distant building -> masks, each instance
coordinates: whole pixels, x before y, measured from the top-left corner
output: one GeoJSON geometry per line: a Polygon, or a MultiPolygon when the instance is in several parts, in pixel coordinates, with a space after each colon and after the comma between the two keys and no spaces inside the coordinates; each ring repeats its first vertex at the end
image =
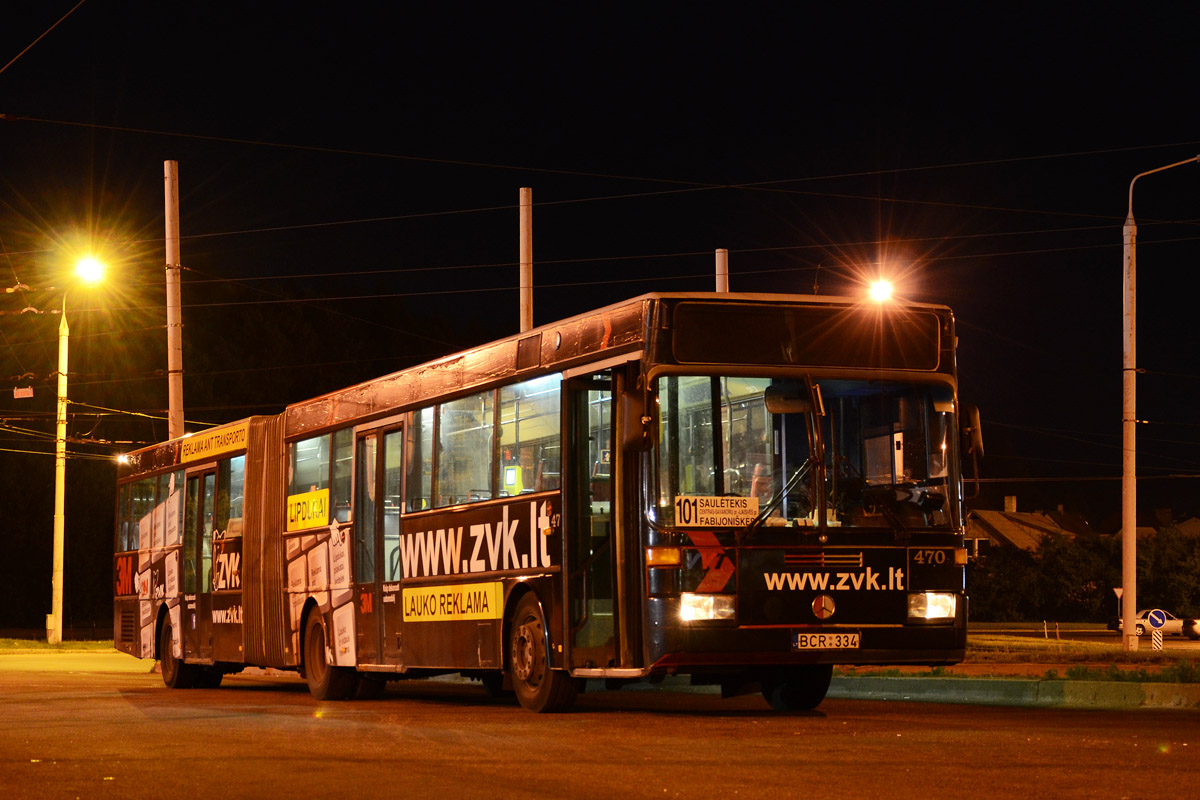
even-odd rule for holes
{"type": "Polygon", "coordinates": [[[972,557],[977,557],[992,546],[1007,545],[1032,553],[1037,551],[1046,537],[1055,534],[1071,537],[1091,532],[1084,517],[1064,512],[1061,507],[1057,511],[1047,512],[1041,511],[1017,512],[1015,496],[1006,496],[1004,511],[982,510],[972,510],[968,515],[966,527],[966,543],[972,557]]]}
{"type": "Polygon", "coordinates": [[[1189,536],[1200,536],[1200,518],[1194,517],[1190,517],[1176,524],[1177,529],[1182,533],[1189,536]]]}

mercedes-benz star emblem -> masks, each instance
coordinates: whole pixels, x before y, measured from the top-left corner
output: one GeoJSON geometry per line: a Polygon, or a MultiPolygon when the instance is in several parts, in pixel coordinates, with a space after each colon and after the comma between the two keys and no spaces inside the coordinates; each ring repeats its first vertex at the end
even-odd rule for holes
{"type": "Polygon", "coordinates": [[[812,601],[812,610],[815,616],[821,620],[827,620],[835,613],[835,604],[833,598],[828,595],[819,595],[812,601]]]}

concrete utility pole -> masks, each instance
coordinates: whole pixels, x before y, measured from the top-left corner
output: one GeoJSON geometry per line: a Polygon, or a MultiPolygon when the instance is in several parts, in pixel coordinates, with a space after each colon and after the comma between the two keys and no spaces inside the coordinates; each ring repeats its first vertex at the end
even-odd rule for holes
{"type": "MultiPolygon", "coordinates": [[[[65,496],[68,393],[69,349],[69,328],[67,314],[67,290],[63,289],[62,310],[58,331],[58,363],[56,417],[54,508],[53,521],[52,588],[52,611],[46,618],[47,643],[58,644],[62,642],[65,535],[65,496]]],[[[104,266],[94,258],[88,257],[76,264],[76,275],[85,285],[101,281],[104,266]]]]}
{"type": "Polygon", "coordinates": [[[48,644],[59,644],[62,640],[63,618],[63,573],[65,542],[65,479],[68,393],[69,329],[67,318],[66,298],[64,294],[58,337],[58,363],[56,417],[55,476],[53,527],[52,576],[52,612],[47,618],[46,632],[48,644]]]}
{"type": "Polygon", "coordinates": [[[528,187],[519,188],[520,228],[519,254],[520,262],[519,286],[520,290],[520,331],[524,332],[532,329],[532,287],[533,283],[532,270],[532,189],[528,187]]]}
{"type": "Polygon", "coordinates": [[[168,350],[168,387],[169,393],[168,438],[174,439],[184,435],[181,326],[181,297],[180,274],[181,261],[179,216],[178,163],[174,161],[164,161],[165,202],[166,296],[168,350]]]}
{"type": "Polygon", "coordinates": [[[728,259],[728,249],[715,249],[716,272],[715,291],[719,293],[729,293],[728,259]]]}
{"type": "Polygon", "coordinates": [[[1136,562],[1136,423],[1136,227],[1132,207],[1134,183],[1142,177],[1186,164],[1200,162],[1200,155],[1138,174],[1129,182],[1128,213],[1123,227],[1124,285],[1123,326],[1123,403],[1122,418],[1123,440],[1122,513],[1122,591],[1118,596],[1121,601],[1121,622],[1123,650],[1136,652],[1138,645],[1135,618],[1137,611],[1136,586],[1137,577],[1136,562]]]}

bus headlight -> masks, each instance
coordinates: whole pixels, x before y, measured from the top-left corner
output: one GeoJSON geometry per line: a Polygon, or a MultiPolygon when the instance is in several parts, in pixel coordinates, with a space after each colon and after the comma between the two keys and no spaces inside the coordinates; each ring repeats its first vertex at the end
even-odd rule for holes
{"type": "Polygon", "coordinates": [[[942,620],[955,618],[957,605],[957,595],[953,593],[937,592],[926,592],[908,595],[908,619],[913,620],[942,620]]]}
{"type": "Polygon", "coordinates": [[[731,620],[736,618],[736,610],[735,597],[731,595],[699,594],[693,593],[681,593],[680,598],[680,618],[684,621],[709,620],[731,620]]]}

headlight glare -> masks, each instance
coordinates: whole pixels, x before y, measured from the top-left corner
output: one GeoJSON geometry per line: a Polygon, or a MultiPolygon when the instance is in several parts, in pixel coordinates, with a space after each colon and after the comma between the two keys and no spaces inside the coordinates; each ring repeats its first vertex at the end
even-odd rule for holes
{"type": "Polygon", "coordinates": [[[733,595],[725,595],[682,593],[680,597],[680,618],[684,621],[711,620],[731,620],[736,618],[736,610],[735,599],[733,595]]]}
{"type": "Polygon", "coordinates": [[[912,620],[942,620],[955,618],[957,606],[957,595],[953,593],[937,592],[926,592],[908,595],[908,617],[912,620]]]}

